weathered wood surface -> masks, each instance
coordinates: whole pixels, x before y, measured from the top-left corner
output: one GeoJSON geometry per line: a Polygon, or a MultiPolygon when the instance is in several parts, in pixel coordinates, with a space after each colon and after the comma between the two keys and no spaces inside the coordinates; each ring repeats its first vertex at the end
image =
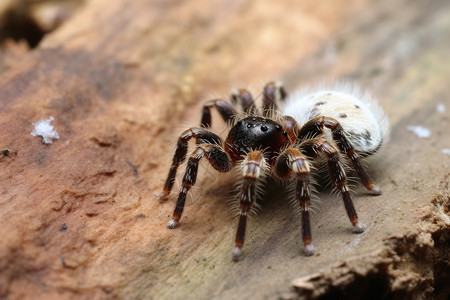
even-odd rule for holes
{"type": "MultiPolygon", "coordinates": [[[[0,160],[0,298],[13,299],[94,299],[112,298],[141,299],[266,299],[306,297],[310,295],[344,295],[356,298],[375,294],[401,298],[405,296],[445,298],[449,293],[449,205],[450,157],[443,149],[450,149],[448,85],[450,76],[450,3],[446,1],[301,1],[266,2],[258,1],[119,1],[91,0],[58,30],[46,36],[38,47],[7,68],[0,77],[0,149],[16,149],[0,160]],[[198,124],[202,102],[211,95],[227,95],[231,87],[252,86],[256,91],[266,80],[281,79],[290,92],[299,86],[324,79],[352,79],[372,91],[388,114],[392,128],[391,142],[373,171],[375,180],[383,189],[383,196],[369,198],[360,187],[355,187],[355,206],[368,231],[360,235],[351,234],[343,205],[326,191],[320,194],[321,202],[312,226],[316,255],[306,258],[301,251],[299,217],[291,212],[289,204],[279,200],[277,187],[272,187],[259,215],[251,219],[242,262],[232,263],[231,257],[236,221],[226,203],[230,182],[204,167],[194,201],[186,207],[181,226],[173,231],[165,227],[174,206],[174,195],[163,204],[153,198],[161,189],[169,166],[177,135],[184,127],[198,124]],[[33,123],[51,117],[61,138],[50,145],[44,145],[39,137],[32,137],[33,123]],[[431,137],[422,140],[406,129],[410,125],[421,125],[431,130],[431,137]],[[447,108],[443,113],[436,110],[439,104],[447,108]]],[[[221,132],[220,122],[214,128],[221,132]]]]}

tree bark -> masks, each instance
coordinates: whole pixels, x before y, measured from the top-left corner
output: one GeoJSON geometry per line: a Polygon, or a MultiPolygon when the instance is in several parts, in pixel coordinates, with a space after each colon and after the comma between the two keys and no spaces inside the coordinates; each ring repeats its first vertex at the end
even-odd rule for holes
{"type": "MultiPolygon", "coordinates": [[[[45,36],[38,46],[5,69],[0,77],[0,151],[0,191],[0,299],[100,299],[109,298],[132,299],[250,299],[344,297],[359,299],[374,296],[398,298],[408,297],[445,299],[449,294],[449,212],[450,152],[448,82],[450,75],[448,52],[450,44],[450,3],[446,1],[296,1],[159,1],[91,0],[57,30],[45,36]],[[285,191],[275,183],[268,184],[262,212],[249,220],[242,261],[236,263],[230,260],[237,221],[227,204],[234,180],[201,164],[199,177],[186,206],[180,225],[174,231],[165,228],[174,208],[179,179],[168,201],[162,202],[154,198],[162,189],[178,136],[185,128],[199,125],[202,102],[218,96],[227,98],[232,87],[251,87],[256,95],[267,80],[282,80],[291,94],[296,88],[327,80],[351,80],[371,91],[385,109],[391,124],[391,140],[382,156],[371,169],[375,181],[384,191],[379,197],[368,196],[356,180],[353,195],[357,211],[367,230],[359,235],[352,234],[343,204],[327,188],[318,192],[318,210],[312,219],[312,234],[316,252],[311,258],[302,254],[300,216],[293,213],[285,191]],[[40,137],[31,135],[35,122],[50,118],[60,137],[45,145],[40,137]],[[420,125],[431,130],[430,138],[419,138],[407,127],[420,125]]],[[[225,124],[213,113],[213,130],[225,133],[225,124]]]]}

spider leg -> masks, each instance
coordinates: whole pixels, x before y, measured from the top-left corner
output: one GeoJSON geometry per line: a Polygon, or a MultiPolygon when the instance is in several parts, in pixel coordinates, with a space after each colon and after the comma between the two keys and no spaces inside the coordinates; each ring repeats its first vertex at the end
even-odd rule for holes
{"type": "Polygon", "coordinates": [[[325,127],[331,130],[333,140],[334,140],[341,151],[346,154],[351,161],[356,172],[367,190],[371,192],[375,195],[380,195],[382,192],[378,186],[374,185],[363,165],[362,165],[360,156],[355,152],[354,148],[346,136],[344,130],[337,120],[327,117],[320,116],[310,120],[300,130],[298,138],[303,139],[307,137],[317,137],[323,133],[323,128],[325,127]]]}
{"type": "Polygon", "coordinates": [[[232,103],[237,105],[239,103],[241,106],[244,112],[249,113],[257,113],[257,109],[255,103],[254,104],[254,99],[251,93],[246,89],[239,89],[232,92],[231,99],[232,103]]]}
{"type": "Polygon", "coordinates": [[[159,199],[167,199],[168,195],[169,195],[174,183],[177,170],[180,164],[185,160],[188,148],[188,141],[193,138],[195,138],[197,144],[204,144],[202,143],[221,145],[221,138],[214,133],[204,128],[194,128],[196,127],[185,130],[178,139],[177,145],[167,179],[166,179],[162,193],[156,196],[159,199]]]}
{"type": "Polygon", "coordinates": [[[304,246],[305,255],[309,256],[314,254],[314,248],[312,242],[310,220],[310,204],[311,194],[310,171],[309,164],[306,157],[296,148],[289,148],[280,154],[275,164],[275,168],[274,168],[276,175],[282,178],[288,178],[295,175],[297,180],[296,187],[296,199],[301,209],[302,221],[302,235],[304,246]]]}
{"type": "Polygon", "coordinates": [[[346,174],[339,160],[338,150],[322,138],[318,138],[309,140],[301,144],[302,149],[307,153],[304,154],[310,155],[315,153],[324,155],[327,159],[328,170],[330,179],[332,182],[341,193],[345,208],[348,216],[352,224],[354,233],[360,233],[364,231],[364,227],[359,222],[357,214],[348,188],[346,174]]]}
{"type": "Polygon", "coordinates": [[[240,258],[245,238],[247,216],[255,202],[256,198],[256,184],[261,175],[261,171],[265,166],[266,161],[263,155],[260,151],[251,151],[246,157],[242,164],[243,176],[244,176],[240,198],[240,208],[241,208],[235,243],[235,247],[233,251],[233,260],[237,261],[240,258]]]}
{"type": "Polygon", "coordinates": [[[233,106],[229,103],[225,101],[220,99],[215,99],[217,100],[211,100],[205,103],[203,107],[202,113],[201,122],[200,126],[202,127],[209,128],[211,125],[211,107],[215,107],[225,122],[230,122],[233,117],[237,114],[237,112],[233,106]]]}
{"type": "Polygon", "coordinates": [[[272,81],[266,84],[263,89],[263,109],[265,116],[269,115],[271,110],[276,110],[278,109],[278,105],[276,104],[280,101],[284,101],[287,95],[287,94],[283,87],[281,83],[272,81]]]}
{"type": "Polygon", "coordinates": [[[168,228],[172,229],[179,223],[184,207],[187,194],[190,188],[194,185],[196,181],[199,161],[204,157],[206,157],[214,169],[220,172],[226,172],[230,171],[232,167],[232,163],[229,157],[220,146],[211,144],[201,144],[194,150],[188,161],[185,173],[183,178],[181,187],[172,218],[167,225],[168,228]]]}
{"type": "Polygon", "coordinates": [[[283,116],[283,126],[288,134],[289,135],[290,143],[291,144],[292,144],[297,140],[299,131],[299,127],[297,121],[296,123],[295,119],[289,116],[283,116]]]}

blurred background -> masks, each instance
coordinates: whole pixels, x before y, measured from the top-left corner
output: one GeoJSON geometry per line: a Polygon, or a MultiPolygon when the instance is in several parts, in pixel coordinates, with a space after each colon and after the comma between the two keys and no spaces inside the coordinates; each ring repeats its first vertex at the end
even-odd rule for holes
{"type": "Polygon", "coordinates": [[[22,57],[32,49],[36,47],[45,35],[51,32],[72,16],[83,3],[85,0],[0,0],[0,74],[9,69],[22,57]]]}
{"type": "Polygon", "coordinates": [[[28,47],[32,48],[36,46],[45,34],[51,32],[63,22],[73,15],[76,10],[85,0],[2,0],[0,3],[0,44],[2,48],[14,42],[19,43],[25,43],[28,47]]]}

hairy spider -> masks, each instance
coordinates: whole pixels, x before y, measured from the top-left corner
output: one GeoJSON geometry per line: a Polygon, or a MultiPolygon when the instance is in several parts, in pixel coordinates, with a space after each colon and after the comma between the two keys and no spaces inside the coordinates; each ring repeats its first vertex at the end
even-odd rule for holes
{"type": "Polygon", "coordinates": [[[254,205],[257,197],[258,184],[266,176],[293,181],[295,185],[294,193],[301,212],[302,235],[305,255],[313,255],[314,249],[312,244],[310,220],[311,184],[311,164],[318,161],[327,165],[329,178],[341,195],[348,216],[353,227],[353,232],[360,233],[364,231],[364,226],[359,222],[347,184],[347,178],[342,161],[350,162],[366,189],[375,195],[381,194],[381,189],[373,184],[360,159],[376,153],[387,140],[388,130],[387,118],[375,101],[355,88],[345,87],[343,93],[341,85],[334,88],[306,93],[298,92],[288,98],[283,86],[276,82],[268,82],[262,91],[262,107],[258,108],[250,92],[245,89],[236,90],[231,97],[231,103],[220,99],[208,101],[204,104],[200,126],[187,129],[179,137],[172,163],[163,191],[157,198],[167,199],[174,184],[176,173],[179,166],[185,159],[188,151],[188,141],[194,138],[196,142],[196,148],[189,157],[172,219],[168,223],[167,227],[172,229],[179,223],[184,207],[187,193],[196,181],[199,161],[205,157],[214,169],[220,172],[227,172],[239,165],[242,176],[239,194],[240,212],[233,255],[234,260],[239,260],[244,242],[248,214],[254,205]],[[209,129],[211,125],[211,111],[214,107],[230,127],[228,135],[224,141],[209,129]],[[235,106],[240,105],[244,113],[239,113],[235,106]],[[342,159],[339,153],[345,154],[342,159]]]}

